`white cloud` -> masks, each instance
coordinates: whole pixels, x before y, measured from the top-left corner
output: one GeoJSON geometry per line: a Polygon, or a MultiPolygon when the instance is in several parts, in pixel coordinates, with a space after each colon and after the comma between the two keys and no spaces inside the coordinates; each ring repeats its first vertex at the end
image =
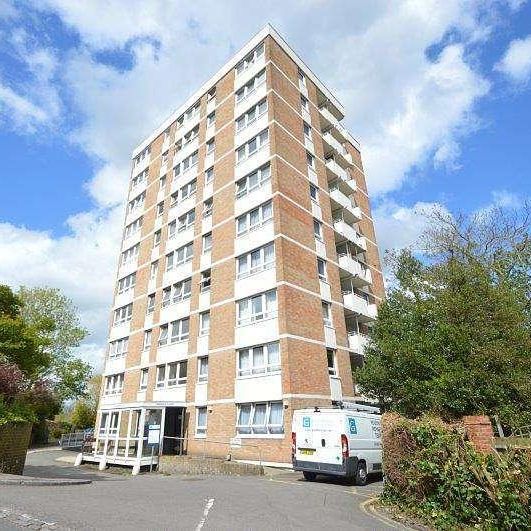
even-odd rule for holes
{"type": "Polygon", "coordinates": [[[10,120],[16,127],[29,132],[34,132],[37,127],[46,121],[47,116],[45,111],[25,97],[17,93],[9,87],[0,82],[0,115],[5,120],[10,120]]]}
{"type": "Polygon", "coordinates": [[[511,41],[504,55],[494,68],[505,74],[513,81],[517,83],[525,83],[531,78],[531,34],[525,38],[511,41]]]}
{"type": "MultiPolygon", "coordinates": [[[[133,147],[228,59],[256,31],[270,20],[328,86],[341,97],[347,111],[347,125],[361,140],[372,194],[386,194],[401,187],[410,168],[427,163],[444,164],[450,168],[458,166],[460,139],[478,126],[473,105],[489,91],[489,84],[469,58],[467,48],[489,38],[496,17],[481,18],[485,10],[495,11],[503,2],[449,0],[445,2],[406,0],[394,3],[378,0],[369,3],[265,0],[258,9],[236,0],[208,4],[157,0],[132,0],[126,4],[117,0],[95,0],[83,3],[60,0],[34,1],[34,8],[44,13],[55,12],[68,27],[79,34],[79,44],[59,56],[52,46],[39,44],[20,29],[12,32],[12,46],[31,75],[31,84],[19,93],[6,92],[10,108],[18,107],[35,126],[54,123],[65,110],[58,95],[65,93],[78,124],[68,137],[97,162],[93,178],[84,185],[94,202],[94,210],[69,219],[70,235],[60,238],[8,224],[0,225],[0,263],[0,279],[11,284],[54,285],[63,289],[81,309],[84,323],[95,331],[83,356],[93,360],[105,339],[122,223],[121,207],[130,171],[130,155],[133,147]],[[129,56],[132,66],[115,68],[101,61],[98,52],[111,50],[129,56]],[[426,49],[436,45],[438,52],[428,56],[426,49]],[[451,43],[444,40],[449,33],[454,34],[451,43]]],[[[425,227],[418,209],[436,207],[432,202],[403,208],[387,200],[374,212],[382,248],[409,246],[425,227]]]]}

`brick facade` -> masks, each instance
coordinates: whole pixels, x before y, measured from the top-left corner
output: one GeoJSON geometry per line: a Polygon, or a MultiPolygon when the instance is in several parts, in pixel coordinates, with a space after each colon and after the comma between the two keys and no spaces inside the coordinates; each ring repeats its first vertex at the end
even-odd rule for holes
{"type": "MultiPolygon", "coordinates": [[[[351,345],[353,334],[363,334],[374,316],[368,309],[383,297],[382,277],[359,147],[338,122],[328,123],[322,108],[323,104],[339,117],[342,113],[339,103],[269,26],[249,44],[240,58],[256,57],[237,78],[237,58],[226,65],[198,94],[136,150],[128,202],[141,192],[132,182],[147,168],[140,234],[125,241],[122,251],[133,241],[140,243],[136,266],[119,265],[117,278],[136,270],[136,283],[132,294],[115,293],[114,310],[130,300],[133,318],[125,324],[110,323],[110,342],[123,335],[129,342],[125,357],[106,361],[105,376],[124,372],[122,393],[109,393],[104,381],[101,410],[109,412],[137,408],[181,407],[185,411],[184,434],[188,452],[224,457],[232,438],[242,439],[239,459],[289,462],[292,411],[297,408],[331,404],[333,400],[355,397],[351,357],[357,351],[351,345]],[[267,415],[283,413],[282,429],[267,427],[267,435],[238,433],[237,425],[240,405],[267,403],[267,415]],[[279,344],[280,366],[247,375],[239,373],[239,351],[272,343],[279,344]],[[274,247],[274,271],[264,270],[249,278],[238,276],[238,258],[268,244],[274,247]],[[238,323],[238,300],[249,299],[249,312],[261,311],[250,298],[272,289],[276,294],[276,310],[251,324],[238,323]],[[188,317],[189,337],[179,344],[159,344],[161,326],[188,317]],[[187,382],[175,387],[157,379],[160,364],[186,361],[187,382]],[[187,277],[191,278],[190,299],[165,306],[163,290],[187,277]],[[165,271],[169,253],[180,247],[180,243],[193,243],[193,259],[177,268],[179,274],[165,271]],[[272,219],[239,236],[239,216],[248,215],[249,224],[259,217],[252,212],[271,202],[272,219]],[[268,181],[240,196],[238,180],[262,168],[269,168],[268,181]],[[369,280],[350,276],[349,270],[339,264],[340,244],[349,249],[352,266],[370,271],[369,280]],[[195,212],[194,228],[170,235],[170,222],[178,221],[190,208],[195,212]],[[238,150],[243,146],[251,153],[253,140],[267,129],[267,146],[239,162],[238,150]],[[206,408],[206,435],[196,436],[197,407],[206,408]],[[208,383],[201,385],[198,372],[198,357],[208,355],[208,383]],[[193,180],[196,190],[192,198],[173,200],[173,194],[193,180]],[[260,77],[263,69],[266,82],[249,89],[241,102],[234,93],[260,77]],[[205,310],[210,312],[209,337],[201,336],[200,321],[205,310]],[[345,291],[361,302],[362,310],[348,309],[344,303],[345,291]],[[197,166],[185,173],[184,160],[197,150],[197,166]],[[347,236],[339,234],[336,225],[337,216],[348,221],[347,236]],[[210,288],[203,292],[200,283],[210,269],[210,288]],[[265,117],[252,109],[262,102],[268,102],[265,117]],[[146,389],[140,389],[141,370],[148,370],[146,389]],[[211,232],[212,250],[206,253],[202,243],[211,232]],[[237,119],[248,114],[245,128],[237,130],[237,119]],[[151,346],[143,347],[145,331],[151,331],[151,346]],[[205,217],[205,203],[212,199],[212,214],[205,217]],[[148,296],[155,295],[153,311],[148,311],[148,296]],[[215,139],[213,154],[207,154],[207,143],[215,139]],[[325,275],[319,276],[318,261],[325,263],[325,275]],[[197,138],[185,144],[189,134],[197,129],[197,138]],[[339,186],[342,193],[332,201],[332,191],[339,186]],[[155,233],[161,230],[160,244],[154,245],[155,233]],[[207,172],[213,167],[213,182],[207,182],[207,172]],[[345,213],[338,201],[351,203],[345,213]],[[321,226],[321,236],[315,236],[315,223],[321,226]],[[213,111],[215,126],[207,126],[213,111]],[[197,101],[199,110],[198,118],[192,110],[197,101]],[[358,234],[354,242],[348,240],[349,234],[358,234]],[[335,360],[332,368],[328,366],[329,355],[335,360]],[[148,149],[147,165],[141,155],[148,149]],[[159,269],[152,275],[155,261],[159,269]]],[[[122,428],[111,432],[120,439],[129,428],[121,415],[122,428]]],[[[103,427],[104,438],[109,438],[109,425],[103,427]]],[[[135,217],[128,211],[125,226],[135,217]]]]}

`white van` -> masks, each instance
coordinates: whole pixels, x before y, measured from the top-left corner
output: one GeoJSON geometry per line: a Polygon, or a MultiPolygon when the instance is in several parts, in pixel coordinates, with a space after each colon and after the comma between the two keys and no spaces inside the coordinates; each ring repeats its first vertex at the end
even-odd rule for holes
{"type": "Polygon", "coordinates": [[[311,481],[319,474],[348,477],[354,477],[357,485],[366,485],[368,474],[382,472],[381,431],[381,418],[376,407],[353,404],[339,408],[319,408],[295,410],[293,414],[292,429],[292,460],[294,470],[303,472],[305,479],[311,481]]]}

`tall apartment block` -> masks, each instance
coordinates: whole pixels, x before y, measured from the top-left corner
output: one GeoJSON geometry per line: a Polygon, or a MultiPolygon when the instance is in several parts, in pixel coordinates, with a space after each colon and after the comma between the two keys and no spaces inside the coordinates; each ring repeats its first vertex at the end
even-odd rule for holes
{"type": "Polygon", "coordinates": [[[291,462],[291,413],[296,409],[359,400],[351,370],[362,363],[365,338],[383,293],[383,282],[359,145],[340,123],[345,113],[342,105],[272,27],[267,26],[135,149],[104,373],[104,380],[93,449],[84,459],[141,466],[163,454],[190,453],[266,462],[291,462]]]}

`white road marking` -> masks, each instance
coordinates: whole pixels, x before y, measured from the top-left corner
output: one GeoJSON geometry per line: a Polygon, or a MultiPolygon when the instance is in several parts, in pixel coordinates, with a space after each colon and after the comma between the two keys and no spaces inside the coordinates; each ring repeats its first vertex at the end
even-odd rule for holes
{"type": "Polygon", "coordinates": [[[203,527],[206,522],[208,515],[209,512],[213,505],[215,500],[214,498],[209,498],[211,499],[208,499],[205,505],[202,518],[196,527],[196,531],[200,531],[203,527]]]}

